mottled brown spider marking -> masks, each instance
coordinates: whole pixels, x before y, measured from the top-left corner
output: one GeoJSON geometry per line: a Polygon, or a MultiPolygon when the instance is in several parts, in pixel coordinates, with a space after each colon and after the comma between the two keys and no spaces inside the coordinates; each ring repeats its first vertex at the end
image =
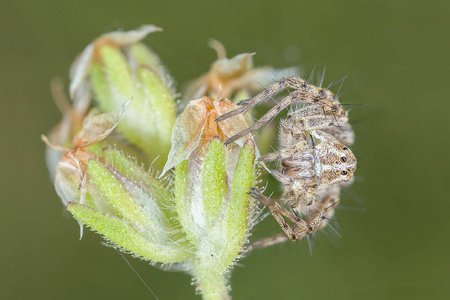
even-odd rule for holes
{"type": "MultiPolygon", "coordinates": [[[[340,185],[350,180],[355,172],[357,163],[352,151],[348,147],[354,142],[354,133],[348,121],[348,114],[335,95],[327,89],[315,86],[297,76],[283,78],[273,84],[240,107],[217,118],[218,123],[239,114],[244,113],[286,87],[295,90],[271,109],[253,125],[238,133],[227,140],[226,144],[231,143],[268,123],[285,108],[294,103],[305,104],[306,106],[288,114],[286,119],[282,120],[279,136],[280,150],[258,157],[260,162],[279,160],[281,164],[281,171],[272,170],[272,175],[283,184],[283,194],[280,201],[290,207],[292,211],[288,211],[283,205],[266,197],[254,188],[248,193],[268,207],[288,238],[293,241],[301,239],[327,224],[326,220],[334,215],[334,207],[339,203],[340,185]],[[287,224],[285,218],[294,223],[292,227],[287,224]],[[303,220],[295,214],[303,215],[303,220]]],[[[279,235],[259,242],[260,245],[269,245],[283,240],[279,235]]]]}

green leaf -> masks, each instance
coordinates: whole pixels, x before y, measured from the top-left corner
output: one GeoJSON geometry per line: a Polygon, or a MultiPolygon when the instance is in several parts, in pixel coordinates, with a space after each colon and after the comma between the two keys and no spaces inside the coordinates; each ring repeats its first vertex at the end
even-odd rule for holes
{"type": "Polygon", "coordinates": [[[148,172],[134,162],[132,156],[127,156],[121,151],[114,149],[108,148],[110,149],[104,149],[103,153],[107,162],[115,167],[113,168],[118,171],[121,175],[129,180],[143,185],[147,188],[150,193],[163,202],[166,206],[170,204],[169,200],[171,197],[171,193],[164,184],[155,178],[148,172]]]}
{"type": "MultiPolygon", "coordinates": [[[[166,88],[172,93],[174,82],[173,78],[170,75],[166,68],[161,61],[157,55],[150,49],[141,43],[130,45],[129,49],[131,56],[139,65],[144,66],[153,72],[155,72],[159,78],[159,80],[163,82],[166,88]]],[[[171,96],[175,99],[175,94],[171,96]]]]}

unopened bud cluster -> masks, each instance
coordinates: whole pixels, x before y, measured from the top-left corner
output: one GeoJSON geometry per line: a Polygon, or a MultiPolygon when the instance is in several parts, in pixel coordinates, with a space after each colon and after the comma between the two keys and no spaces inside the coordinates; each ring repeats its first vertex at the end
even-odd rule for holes
{"type": "Polygon", "coordinates": [[[257,214],[255,202],[247,193],[256,180],[255,159],[259,152],[250,134],[229,145],[224,145],[224,141],[249,126],[241,115],[219,123],[214,120],[237,106],[226,97],[243,95],[250,96],[253,91],[247,84],[253,76],[273,76],[271,69],[252,69],[251,54],[244,54],[229,60],[223,57],[214,64],[210,72],[192,84],[187,93],[196,96],[176,119],[175,112],[175,94],[172,80],[156,55],[140,42],[147,34],[161,30],[151,24],[132,31],[106,33],[85,48],[71,68],[70,96],[73,104],[63,111],[63,121],[44,139],[47,143],[47,162],[58,194],[68,210],[78,222],[101,234],[106,240],[120,249],[153,263],[180,266],[194,277],[198,289],[205,299],[227,299],[229,290],[227,281],[230,268],[242,252],[257,214]],[[147,172],[150,166],[158,172],[147,172]]]}

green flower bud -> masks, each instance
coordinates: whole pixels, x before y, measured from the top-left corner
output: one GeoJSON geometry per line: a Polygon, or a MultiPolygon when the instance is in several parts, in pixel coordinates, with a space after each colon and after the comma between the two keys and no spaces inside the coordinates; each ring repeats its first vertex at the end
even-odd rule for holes
{"type": "MultiPolygon", "coordinates": [[[[53,130],[50,139],[43,137],[49,147],[47,157],[50,171],[54,173],[55,188],[63,203],[77,221],[102,235],[107,241],[118,248],[151,262],[184,270],[194,277],[198,289],[205,299],[227,299],[229,290],[227,282],[230,270],[243,251],[258,211],[255,200],[247,194],[256,181],[256,157],[260,154],[250,133],[226,147],[223,142],[249,126],[243,116],[238,115],[218,123],[214,120],[219,116],[238,107],[226,98],[214,99],[206,96],[189,102],[185,110],[175,120],[175,104],[170,79],[156,56],[139,41],[149,33],[160,30],[153,26],[145,26],[135,31],[110,33],[102,36],[87,47],[73,65],[70,92],[74,105],[65,112],[61,125],[53,130]],[[142,168],[133,152],[134,146],[146,153],[148,159],[161,155],[159,168],[164,170],[158,179],[142,168]],[[91,91],[95,96],[97,107],[91,108],[91,91]],[[173,176],[161,177],[173,168],[173,176]],[[120,134],[112,133],[116,128],[120,134]]],[[[236,71],[226,66],[219,70],[229,74],[236,71]]]]}
{"type": "Polygon", "coordinates": [[[237,116],[226,122],[216,123],[215,120],[219,115],[236,107],[229,99],[214,100],[208,96],[198,100],[190,102],[185,110],[176,121],[172,137],[172,148],[164,171],[175,166],[175,206],[182,227],[195,250],[196,259],[193,261],[192,272],[205,299],[222,299],[228,294],[226,281],[230,267],[238,257],[244,246],[250,229],[254,223],[255,207],[254,200],[247,194],[255,179],[255,145],[250,135],[235,143],[227,146],[223,144],[226,139],[247,126],[243,116],[237,116]]]}
{"type": "Polygon", "coordinates": [[[182,233],[177,230],[178,223],[176,219],[170,218],[170,212],[165,210],[169,209],[163,205],[164,200],[157,196],[162,196],[147,190],[147,183],[137,183],[121,176],[110,164],[101,162],[95,159],[89,159],[86,175],[91,183],[88,188],[88,192],[95,197],[96,192],[101,195],[97,201],[103,201],[104,203],[85,205],[73,202],[68,203],[68,209],[76,219],[101,234],[112,243],[147,260],[160,263],[175,263],[188,260],[192,256],[189,250],[189,244],[184,241],[182,233]]]}
{"type": "Polygon", "coordinates": [[[188,260],[192,255],[190,249],[191,245],[186,241],[184,232],[179,229],[179,223],[171,201],[172,194],[166,190],[165,186],[137,165],[120,151],[109,147],[104,148],[99,146],[110,134],[123,118],[130,100],[112,112],[97,115],[91,114],[84,119],[82,130],[76,134],[73,140],[73,147],[65,150],[56,168],[55,187],[64,204],[77,220],[101,234],[111,243],[144,259],[159,263],[175,263],[188,260]]]}
{"type": "Polygon", "coordinates": [[[107,145],[107,138],[126,116],[131,100],[109,113],[97,114],[94,109],[84,120],[81,130],[73,137],[72,148],[57,148],[64,151],[56,167],[55,186],[58,194],[76,220],[102,235],[112,244],[143,259],[160,264],[183,264],[183,269],[193,275],[204,299],[222,299],[228,295],[227,279],[231,268],[242,252],[251,228],[255,222],[256,206],[253,199],[247,194],[255,179],[255,159],[257,152],[251,135],[246,136],[232,144],[225,146],[224,141],[247,126],[243,116],[236,116],[219,124],[215,120],[218,116],[238,107],[227,99],[214,100],[208,96],[189,103],[185,110],[176,120],[172,137],[172,147],[164,171],[175,168],[174,181],[167,186],[144,170],[121,151],[107,145]]]}
{"type": "Polygon", "coordinates": [[[166,156],[170,148],[170,138],[175,117],[175,95],[172,79],[156,55],[139,41],[149,33],[162,30],[152,25],[146,25],[136,30],[125,32],[114,32],[102,35],[86,48],[72,66],[70,93],[75,103],[89,101],[92,88],[96,102],[101,111],[107,112],[122,104],[128,99],[133,98],[133,101],[127,111],[126,115],[118,127],[119,132],[123,134],[126,139],[144,152],[150,161],[160,156],[153,166],[159,169],[164,165],[166,156]]]}

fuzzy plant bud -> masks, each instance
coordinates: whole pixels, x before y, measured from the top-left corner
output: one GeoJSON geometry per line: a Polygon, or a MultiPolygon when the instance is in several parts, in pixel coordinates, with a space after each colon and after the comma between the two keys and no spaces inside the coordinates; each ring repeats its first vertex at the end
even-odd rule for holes
{"type": "Polygon", "coordinates": [[[229,145],[224,145],[224,141],[247,126],[244,118],[240,115],[219,123],[214,120],[220,115],[238,107],[227,99],[215,100],[207,96],[189,103],[185,110],[176,120],[172,137],[172,145],[165,168],[166,172],[174,167],[174,179],[170,182],[156,178],[136,164],[135,160],[107,143],[108,137],[124,118],[133,99],[108,113],[101,113],[94,109],[86,117],[79,132],[74,135],[71,148],[53,146],[45,139],[51,147],[63,152],[55,170],[55,188],[63,203],[77,221],[102,235],[107,241],[123,251],[130,252],[144,260],[185,270],[194,277],[198,290],[205,299],[227,299],[229,290],[227,281],[231,267],[241,254],[256,218],[257,208],[253,198],[247,194],[255,182],[255,158],[258,152],[250,134],[229,145]]]}
{"type": "Polygon", "coordinates": [[[108,137],[124,116],[125,112],[131,101],[129,101],[110,113],[89,114],[84,121],[81,131],[76,134],[73,141],[73,147],[65,150],[59,162],[56,167],[55,188],[63,203],[78,221],[104,236],[109,242],[146,260],[158,263],[175,263],[189,259],[192,255],[186,250],[189,246],[184,239],[184,233],[178,230],[179,224],[170,206],[171,193],[167,191],[164,185],[145,171],[122,152],[114,148],[104,147],[100,148],[99,144],[108,137]]]}
{"type": "Polygon", "coordinates": [[[241,253],[249,235],[249,230],[254,224],[257,209],[253,199],[247,193],[255,181],[255,145],[250,134],[235,143],[225,146],[224,141],[247,126],[243,116],[237,116],[219,124],[215,120],[218,116],[237,107],[228,99],[214,100],[208,96],[199,100],[191,101],[175,122],[171,149],[165,170],[175,168],[173,182],[167,184],[153,177],[122,152],[111,147],[99,147],[125,116],[129,101],[110,113],[90,114],[85,118],[82,128],[74,137],[72,148],[58,149],[64,152],[56,167],[55,188],[62,201],[76,220],[100,234],[112,244],[145,260],[161,264],[181,265],[183,269],[194,276],[198,289],[205,299],[226,299],[229,291],[227,281],[230,269],[241,253]]]}
{"type": "Polygon", "coordinates": [[[179,220],[187,238],[194,247],[196,259],[192,261],[191,269],[199,289],[205,299],[226,299],[228,293],[227,280],[229,270],[238,257],[244,246],[254,221],[256,211],[254,201],[247,193],[255,180],[255,145],[250,134],[235,143],[225,146],[224,141],[247,126],[245,119],[239,115],[219,124],[214,120],[222,114],[238,107],[227,99],[216,100],[206,96],[189,103],[185,110],[176,120],[172,137],[172,146],[164,172],[175,166],[174,191],[174,201],[179,220]]]}
{"type": "Polygon", "coordinates": [[[75,103],[85,103],[90,101],[92,93],[98,107],[103,112],[109,112],[129,99],[133,98],[126,115],[118,126],[118,130],[126,139],[144,152],[150,161],[156,159],[154,167],[158,169],[164,165],[166,156],[170,148],[170,138],[175,118],[175,94],[172,79],[154,52],[140,42],[146,35],[162,29],[152,25],[146,25],[135,30],[124,32],[113,32],[102,35],[84,49],[72,66],[71,71],[71,77],[70,94],[75,103]]]}
{"type": "Polygon", "coordinates": [[[229,299],[228,281],[231,268],[242,254],[259,211],[253,198],[247,194],[256,181],[256,158],[260,155],[251,133],[225,146],[226,140],[249,126],[241,114],[220,122],[215,122],[218,117],[238,107],[226,98],[205,96],[189,102],[183,112],[175,119],[174,96],[168,76],[155,54],[138,42],[149,33],[160,30],[153,26],[145,26],[135,31],[106,33],[88,46],[73,65],[70,93],[74,105],[65,104],[62,122],[44,140],[47,144],[47,160],[57,193],[65,207],[80,224],[80,230],[87,227],[103,236],[108,242],[118,249],[165,268],[185,271],[191,275],[204,299],[229,299]],[[160,155],[162,173],[158,178],[144,169],[141,163],[160,155]],[[92,94],[96,105],[92,105],[92,94]],[[145,158],[139,157],[145,152],[145,158]]]}

